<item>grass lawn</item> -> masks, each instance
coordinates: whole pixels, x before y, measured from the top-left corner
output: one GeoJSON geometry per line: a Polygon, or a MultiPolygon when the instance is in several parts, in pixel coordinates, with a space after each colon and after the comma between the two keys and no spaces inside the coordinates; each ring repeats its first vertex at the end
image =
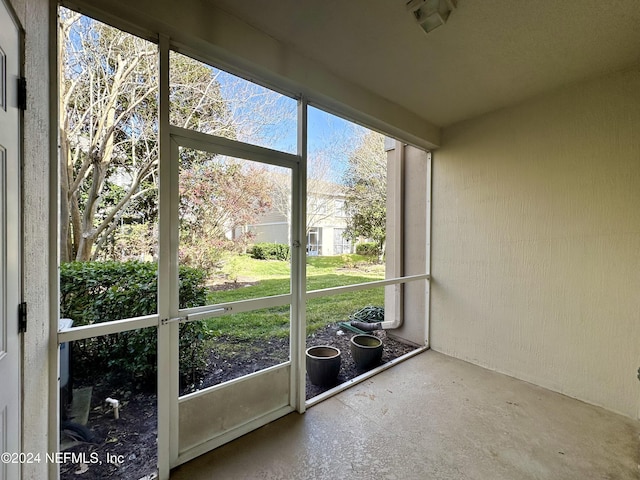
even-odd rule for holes
{"type": "MultiPolygon", "coordinates": [[[[225,265],[224,272],[229,276],[244,281],[257,281],[257,284],[229,290],[214,290],[209,294],[208,304],[220,303],[290,293],[289,262],[257,259],[244,255],[232,257],[225,265]]],[[[368,282],[384,278],[384,266],[370,264],[365,257],[354,255],[342,255],[329,257],[307,257],[307,291],[368,282]]],[[[283,338],[289,336],[289,306],[281,307],[218,317],[207,320],[207,326],[213,336],[222,336],[239,340],[265,339],[277,337],[283,338]]],[[[315,299],[307,302],[307,334],[310,334],[328,324],[347,320],[350,314],[368,305],[384,305],[384,287],[376,288],[315,299]]]]}

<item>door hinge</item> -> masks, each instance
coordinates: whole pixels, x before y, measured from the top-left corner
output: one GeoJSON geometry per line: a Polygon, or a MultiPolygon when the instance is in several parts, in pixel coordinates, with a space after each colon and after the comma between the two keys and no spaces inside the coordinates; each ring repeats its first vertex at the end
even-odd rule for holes
{"type": "Polygon", "coordinates": [[[18,329],[19,333],[25,333],[27,330],[27,302],[21,302],[18,307],[18,329]]]}
{"type": "Polygon", "coordinates": [[[18,85],[17,84],[18,89],[17,94],[18,92],[18,108],[24,111],[27,107],[27,85],[26,78],[21,77],[17,79],[18,85]]]}

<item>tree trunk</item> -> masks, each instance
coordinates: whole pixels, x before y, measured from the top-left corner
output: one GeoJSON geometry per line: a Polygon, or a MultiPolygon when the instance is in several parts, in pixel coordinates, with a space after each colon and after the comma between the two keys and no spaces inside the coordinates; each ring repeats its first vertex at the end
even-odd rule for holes
{"type": "Polygon", "coordinates": [[[60,186],[59,199],[60,203],[59,210],[59,254],[61,263],[68,262],[73,258],[73,249],[70,228],[69,184],[68,170],[69,158],[69,146],[62,128],[60,134],[59,167],[59,174],[60,186]]]}

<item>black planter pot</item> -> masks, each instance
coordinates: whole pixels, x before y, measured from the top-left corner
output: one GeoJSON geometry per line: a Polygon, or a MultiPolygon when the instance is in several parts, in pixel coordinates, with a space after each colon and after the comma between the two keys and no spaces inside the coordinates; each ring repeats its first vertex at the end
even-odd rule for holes
{"type": "Polygon", "coordinates": [[[322,345],[308,348],[306,351],[306,363],[307,373],[311,382],[315,385],[323,387],[335,386],[340,369],[341,361],[341,353],[339,349],[331,346],[322,345]]]}
{"type": "Polygon", "coordinates": [[[358,370],[368,370],[380,364],[383,351],[383,343],[379,338],[373,335],[365,334],[357,334],[352,337],[350,341],[351,354],[358,370]]]}

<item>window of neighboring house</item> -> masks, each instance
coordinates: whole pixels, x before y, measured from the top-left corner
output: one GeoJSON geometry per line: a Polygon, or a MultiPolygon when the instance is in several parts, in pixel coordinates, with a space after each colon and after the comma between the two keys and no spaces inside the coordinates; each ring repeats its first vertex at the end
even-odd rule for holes
{"type": "Polygon", "coordinates": [[[310,256],[318,256],[322,255],[322,250],[321,237],[322,229],[318,227],[310,227],[308,232],[307,239],[307,254],[310,256]]]}
{"type": "Polygon", "coordinates": [[[318,198],[316,202],[315,209],[317,213],[321,214],[325,214],[329,211],[327,207],[328,200],[325,198],[318,198]]]}
{"type": "Polygon", "coordinates": [[[334,255],[347,254],[352,253],[352,241],[344,236],[346,230],[342,228],[334,228],[334,255]]]}
{"type": "MultiPolygon", "coordinates": [[[[307,214],[309,219],[309,223],[313,222],[317,224],[317,223],[321,222],[327,218],[327,213],[330,213],[327,204],[331,201],[325,196],[310,195],[308,198],[308,209],[307,214]]],[[[316,187],[312,185],[313,189],[316,187]]]]}

